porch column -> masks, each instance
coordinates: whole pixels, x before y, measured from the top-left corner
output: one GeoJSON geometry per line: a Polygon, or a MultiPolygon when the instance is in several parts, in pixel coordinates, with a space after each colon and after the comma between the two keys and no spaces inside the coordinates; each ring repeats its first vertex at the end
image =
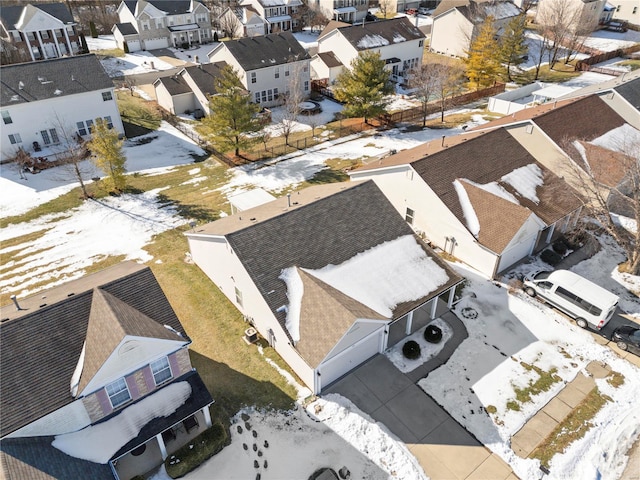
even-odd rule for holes
{"type": "Polygon", "coordinates": [[[547,244],[549,244],[550,241],[555,230],[555,222],[551,227],[547,235],[547,239],[546,237],[545,242],[547,244]]]}
{"type": "Polygon", "coordinates": [[[57,40],[57,36],[55,34],[55,30],[51,30],[51,32],[53,36],[54,42],[58,56],[58,57],[62,57],[62,53],[60,49],[59,44],[57,40]]]}
{"type": "Polygon", "coordinates": [[[202,40],[201,29],[199,29],[197,30],[198,34],[198,43],[201,44],[202,44],[202,40]]]}
{"type": "Polygon", "coordinates": [[[168,455],[165,444],[162,438],[162,434],[161,433],[156,435],[156,439],[158,443],[161,453],[162,459],[164,460],[166,459],[168,455]]]}
{"type": "Polygon", "coordinates": [[[451,288],[450,287],[449,294],[447,305],[448,309],[451,309],[453,305],[454,300],[455,292],[457,286],[455,286],[451,288]]]}
{"type": "Polygon", "coordinates": [[[408,335],[411,333],[412,324],[413,316],[414,311],[412,311],[408,313],[407,318],[405,330],[405,334],[408,335]]]}
{"type": "Polygon", "coordinates": [[[40,48],[43,59],[47,59],[48,58],[44,49],[41,36],[40,31],[35,31],[36,35],[40,48]]]}
{"type": "Polygon", "coordinates": [[[205,422],[208,428],[212,426],[212,423],[209,408],[207,407],[203,407],[202,411],[204,416],[205,422]]]}
{"type": "Polygon", "coordinates": [[[32,61],[35,61],[35,58],[33,52],[33,47],[29,38],[27,32],[24,33],[25,40],[28,46],[29,51],[32,61]]]}
{"type": "Polygon", "coordinates": [[[430,316],[431,319],[435,319],[436,318],[438,302],[439,297],[435,297],[432,301],[430,316]]]}
{"type": "Polygon", "coordinates": [[[66,26],[64,26],[63,29],[64,35],[68,50],[70,55],[74,55],[75,53],[71,45],[66,26]]]}

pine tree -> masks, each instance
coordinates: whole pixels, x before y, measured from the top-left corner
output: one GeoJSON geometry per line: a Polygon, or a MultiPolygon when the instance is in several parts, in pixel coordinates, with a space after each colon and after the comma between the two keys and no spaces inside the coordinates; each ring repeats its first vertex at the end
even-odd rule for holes
{"type": "Polygon", "coordinates": [[[372,51],[365,51],[351,62],[351,68],[340,74],[336,82],[335,93],[336,99],[346,103],[342,113],[349,117],[364,117],[365,124],[368,119],[384,112],[386,104],[384,97],[394,92],[394,88],[390,80],[390,73],[385,67],[385,61],[381,59],[380,54],[372,51]]]}
{"type": "Polygon", "coordinates": [[[92,138],[88,143],[88,147],[92,154],[93,160],[97,167],[106,174],[105,183],[108,190],[122,192],[126,186],[125,168],[126,158],[122,150],[123,141],[118,138],[118,133],[114,128],[109,128],[106,121],[102,119],[97,119],[92,132],[92,138]]]}
{"type": "Polygon", "coordinates": [[[89,22],[90,33],[92,38],[98,38],[98,34],[96,26],[94,22],[92,21],[89,22]]]}
{"type": "Polygon", "coordinates": [[[251,103],[250,95],[243,87],[236,72],[231,66],[227,65],[222,69],[220,78],[216,79],[215,93],[210,99],[210,106],[211,114],[203,119],[201,130],[220,150],[227,151],[233,148],[237,157],[240,153],[240,149],[246,149],[259,140],[255,137],[249,135],[258,131],[261,126],[259,120],[256,115],[259,111],[259,106],[251,103]]]}
{"type": "Polygon", "coordinates": [[[494,25],[493,17],[488,16],[480,28],[478,34],[472,41],[465,61],[467,68],[467,75],[471,83],[475,83],[478,89],[482,86],[487,86],[492,84],[498,75],[500,68],[499,56],[500,52],[499,46],[496,37],[496,29],[494,25]]]}
{"type": "Polygon", "coordinates": [[[517,66],[525,62],[524,58],[528,51],[528,46],[526,42],[525,32],[526,16],[523,14],[511,19],[505,28],[500,43],[500,58],[503,65],[505,65],[508,80],[512,81],[511,72],[511,66],[517,66]]]}

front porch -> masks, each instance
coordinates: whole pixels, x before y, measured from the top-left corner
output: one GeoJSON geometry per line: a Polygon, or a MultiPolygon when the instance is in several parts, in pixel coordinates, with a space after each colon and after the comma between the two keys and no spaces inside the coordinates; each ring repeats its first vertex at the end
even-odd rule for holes
{"type": "Polygon", "coordinates": [[[171,44],[175,48],[179,48],[186,44],[190,47],[194,44],[200,44],[209,41],[208,35],[204,36],[202,30],[198,24],[189,24],[187,25],[173,26],[169,27],[171,44]]]}

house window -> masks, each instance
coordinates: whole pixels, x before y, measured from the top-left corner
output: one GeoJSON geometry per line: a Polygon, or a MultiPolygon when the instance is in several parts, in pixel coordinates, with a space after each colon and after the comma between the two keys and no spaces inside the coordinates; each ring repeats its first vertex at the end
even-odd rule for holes
{"type": "Polygon", "coordinates": [[[102,92],[102,95],[103,101],[109,101],[113,99],[112,94],[109,90],[108,92],[102,92]]]}
{"type": "Polygon", "coordinates": [[[260,92],[255,92],[255,101],[256,103],[260,103],[260,92]]]}
{"type": "Polygon", "coordinates": [[[13,40],[14,42],[18,42],[22,40],[21,39],[20,32],[16,31],[13,31],[12,34],[13,40]]]}
{"type": "Polygon", "coordinates": [[[34,32],[27,32],[27,37],[29,41],[35,41],[35,36],[34,32]]]}
{"type": "Polygon", "coordinates": [[[62,38],[63,36],[63,30],[59,29],[56,29],[55,32],[55,36],[58,38],[62,38]]]}
{"type": "Polygon", "coordinates": [[[243,302],[242,293],[236,286],[235,289],[236,303],[242,307],[243,306],[243,302]]]}
{"type": "Polygon", "coordinates": [[[48,31],[42,31],[41,34],[42,39],[44,40],[48,40],[50,38],[49,33],[48,31]]]}
{"type": "Polygon", "coordinates": [[[51,137],[52,143],[56,144],[59,143],[59,138],[57,132],[55,128],[51,129],[49,131],[51,137]]]}
{"type": "Polygon", "coordinates": [[[81,136],[86,136],[87,134],[88,133],[86,128],[84,122],[80,121],[81,122],[77,122],[77,124],[78,134],[81,136]]]}
{"type": "Polygon", "coordinates": [[[424,40],[420,40],[419,43],[419,47],[423,47],[424,43],[424,40]]]}
{"type": "Polygon", "coordinates": [[[9,111],[5,110],[1,112],[1,113],[4,125],[5,124],[12,124],[13,122],[11,117],[9,111]]]}
{"type": "Polygon", "coordinates": [[[149,24],[147,23],[143,23],[143,30],[148,31],[149,29],[149,24]]]}
{"type": "Polygon", "coordinates": [[[124,378],[121,378],[105,386],[105,388],[110,400],[112,407],[115,408],[129,401],[131,398],[129,391],[124,378]]]}
{"type": "Polygon", "coordinates": [[[168,359],[169,358],[165,357],[150,364],[154,379],[156,385],[159,385],[163,383],[172,378],[172,374],[168,359]]]}
{"type": "Polygon", "coordinates": [[[111,116],[107,116],[103,118],[107,125],[108,130],[109,129],[112,129],[113,127],[112,119],[111,116]]]}
{"type": "Polygon", "coordinates": [[[285,77],[289,76],[290,72],[289,68],[290,67],[286,66],[285,65],[284,70],[285,77]]]}
{"type": "Polygon", "coordinates": [[[274,98],[277,100],[279,93],[278,94],[278,89],[276,88],[274,88],[273,91],[274,98]]]}
{"type": "Polygon", "coordinates": [[[309,81],[305,81],[304,84],[304,92],[309,91],[309,81]]]}
{"type": "Polygon", "coordinates": [[[414,210],[411,210],[413,209],[407,207],[406,209],[405,220],[411,225],[413,225],[414,217],[414,210]]]}
{"type": "Polygon", "coordinates": [[[267,100],[267,92],[265,91],[260,92],[262,93],[262,102],[266,102],[267,100]]]}
{"type": "Polygon", "coordinates": [[[85,121],[87,131],[90,133],[92,132],[92,128],[94,123],[93,120],[90,119],[85,121]]]}
{"type": "Polygon", "coordinates": [[[17,132],[16,134],[9,134],[9,139],[11,144],[15,144],[22,143],[22,141],[20,136],[17,132]]]}
{"type": "Polygon", "coordinates": [[[276,67],[275,70],[275,78],[279,78],[280,76],[279,67],[276,67]]]}
{"type": "Polygon", "coordinates": [[[48,130],[43,130],[39,133],[41,133],[42,140],[44,145],[49,145],[53,143],[59,143],[59,139],[55,128],[47,131],[48,130]]]}
{"type": "Polygon", "coordinates": [[[638,9],[638,7],[634,7],[632,13],[634,15],[637,13],[638,9]]]}
{"type": "Polygon", "coordinates": [[[251,83],[256,83],[257,79],[256,77],[256,73],[255,72],[251,72],[250,77],[251,79],[251,83]]]}

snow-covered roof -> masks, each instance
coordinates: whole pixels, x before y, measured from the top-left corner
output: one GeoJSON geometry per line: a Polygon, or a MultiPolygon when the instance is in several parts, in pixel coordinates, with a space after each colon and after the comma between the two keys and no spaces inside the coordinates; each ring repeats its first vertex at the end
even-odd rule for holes
{"type": "Polygon", "coordinates": [[[592,140],[588,143],[618,152],[630,154],[637,153],[640,143],[640,131],[636,129],[627,123],[625,123],[619,127],[615,128],[592,140]]]}
{"type": "Polygon", "coordinates": [[[237,211],[243,211],[269,202],[277,198],[261,188],[256,188],[251,190],[242,191],[229,196],[228,199],[237,211]]]}
{"type": "Polygon", "coordinates": [[[543,88],[531,92],[531,95],[547,98],[554,99],[567,95],[577,89],[573,87],[568,87],[560,85],[550,85],[543,88]]]}
{"type": "MultiPolygon", "coordinates": [[[[408,18],[404,16],[392,19],[373,22],[367,22],[361,24],[338,27],[340,34],[352,45],[359,50],[365,50],[378,48],[393,44],[424,39],[424,34],[416,27],[411,22],[408,18]]],[[[330,33],[326,31],[319,37],[319,43],[330,33]]]]}

